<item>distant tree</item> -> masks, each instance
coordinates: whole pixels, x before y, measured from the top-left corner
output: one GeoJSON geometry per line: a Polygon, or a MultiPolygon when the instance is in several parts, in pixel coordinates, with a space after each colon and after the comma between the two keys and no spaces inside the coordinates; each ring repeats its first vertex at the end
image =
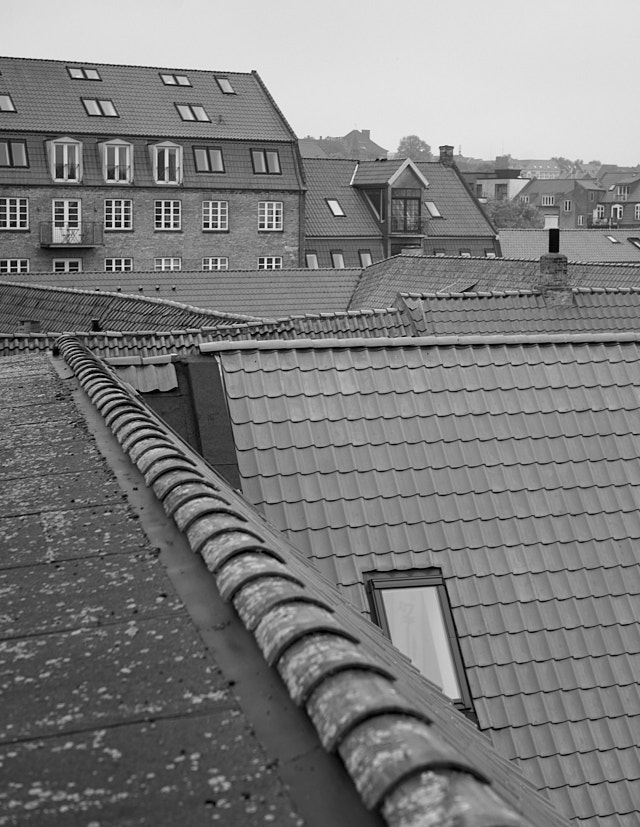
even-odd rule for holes
{"type": "Polygon", "coordinates": [[[501,228],[526,229],[544,229],[545,221],[543,213],[534,206],[517,201],[495,200],[489,200],[483,205],[489,217],[496,227],[501,228]]]}
{"type": "Polygon", "coordinates": [[[431,147],[416,135],[409,135],[404,137],[400,140],[397,151],[396,157],[405,158],[409,158],[415,161],[428,161],[432,159],[431,147]]]}
{"type": "Polygon", "coordinates": [[[561,170],[563,174],[569,175],[573,170],[576,162],[574,162],[567,158],[560,156],[555,156],[550,159],[555,161],[561,170]]]}

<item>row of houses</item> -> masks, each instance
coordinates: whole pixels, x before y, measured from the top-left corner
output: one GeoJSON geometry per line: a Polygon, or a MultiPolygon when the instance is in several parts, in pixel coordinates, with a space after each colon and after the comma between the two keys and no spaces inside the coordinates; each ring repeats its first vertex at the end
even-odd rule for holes
{"type": "Polygon", "coordinates": [[[407,249],[452,254],[499,255],[497,233],[471,195],[453,164],[453,148],[443,147],[439,161],[423,165],[407,160],[302,159],[296,136],[257,73],[230,73],[0,58],[0,273],[101,271],[106,272],[313,268],[363,266],[407,249]]]}

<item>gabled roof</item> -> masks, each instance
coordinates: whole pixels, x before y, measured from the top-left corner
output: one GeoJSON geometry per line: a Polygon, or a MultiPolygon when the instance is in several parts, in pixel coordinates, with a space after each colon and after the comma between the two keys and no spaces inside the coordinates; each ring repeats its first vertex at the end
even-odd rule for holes
{"type": "Polygon", "coordinates": [[[256,72],[248,73],[86,63],[6,57],[0,57],[0,93],[10,94],[17,111],[3,117],[1,127],[6,130],[48,132],[60,135],[69,133],[129,136],[168,136],[179,138],[249,139],[264,141],[295,141],[295,136],[256,72]],[[117,117],[90,117],[85,110],[81,98],[111,100],[117,112],[117,117]],[[210,122],[183,121],[176,108],[176,103],[204,106],[210,122]],[[100,80],[72,79],[66,67],[89,68],[99,71],[100,80]],[[181,75],[188,77],[189,85],[164,85],[161,74],[181,75]],[[228,78],[235,94],[224,94],[215,78],[228,78]]]}
{"type": "Polygon", "coordinates": [[[382,159],[371,161],[363,161],[359,162],[354,172],[352,182],[353,186],[387,185],[391,187],[406,170],[410,170],[415,176],[420,185],[426,188],[429,183],[414,161],[408,159],[394,159],[390,160],[382,159]]]}
{"type": "Polygon", "coordinates": [[[495,238],[496,231],[479,203],[471,193],[456,169],[438,162],[417,162],[416,165],[428,180],[430,184],[424,199],[433,201],[441,214],[442,218],[434,218],[427,223],[427,236],[432,237],[445,237],[470,236],[495,238]]]}
{"type": "MultiPolygon", "coordinates": [[[[640,231],[632,230],[567,229],[560,232],[560,253],[566,255],[569,261],[582,262],[640,262],[640,250],[628,242],[628,236],[638,236],[640,231]],[[612,243],[611,238],[616,239],[612,243]]],[[[543,229],[501,229],[499,235],[503,256],[513,258],[537,258],[548,251],[548,231],[543,229]]]]}
{"type": "MultiPolygon", "coordinates": [[[[42,286],[127,294],[171,300],[207,313],[211,311],[229,316],[278,317],[285,315],[310,312],[331,312],[345,310],[361,273],[362,269],[289,269],[264,271],[251,270],[156,272],[113,273],[95,272],[69,273],[34,273],[32,278],[35,285],[42,286]]],[[[24,283],[24,275],[2,274],[2,283],[24,283]]]]}
{"type": "Polygon", "coordinates": [[[636,607],[640,596],[638,489],[640,482],[640,336],[542,337],[424,339],[323,344],[219,345],[245,496],[294,541],[359,611],[368,612],[362,572],[438,568],[443,571],[480,724],[504,757],[512,760],[564,815],[590,827],[629,826],[639,819],[637,729],[640,719],[640,624],[636,607]]]}

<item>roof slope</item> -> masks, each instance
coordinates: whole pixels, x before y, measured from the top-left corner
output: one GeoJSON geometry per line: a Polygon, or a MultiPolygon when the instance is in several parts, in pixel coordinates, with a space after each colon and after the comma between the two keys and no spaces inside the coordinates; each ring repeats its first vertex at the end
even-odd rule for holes
{"type": "MultiPolygon", "coordinates": [[[[621,230],[567,229],[560,232],[560,253],[566,255],[569,261],[582,262],[640,262],[640,249],[629,242],[628,237],[640,237],[640,230],[636,229],[621,230]],[[613,243],[610,238],[616,239],[613,243]]],[[[499,234],[503,255],[508,258],[538,258],[548,251],[548,230],[527,229],[523,230],[502,228],[499,234]]]]}
{"type": "Polygon", "coordinates": [[[0,57],[0,93],[10,94],[17,111],[3,118],[2,128],[62,134],[77,133],[128,136],[140,135],[185,138],[243,139],[293,141],[295,136],[256,73],[221,72],[184,69],[85,63],[5,57],[0,57]],[[106,99],[113,102],[119,117],[89,117],[82,103],[82,98],[106,99]],[[203,105],[211,122],[182,121],[175,103],[203,105]],[[67,66],[97,69],[102,80],[77,80],[70,77],[67,66]],[[160,73],[187,75],[190,85],[164,85],[160,73]],[[236,94],[223,94],[215,77],[227,77],[236,94]]]}
{"type": "Polygon", "coordinates": [[[452,237],[463,236],[496,238],[496,231],[478,202],[469,191],[459,173],[453,168],[438,162],[416,162],[416,166],[429,182],[429,188],[426,192],[426,199],[434,202],[443,217],[431,219],[427,225],[427,236],[432,237],[452,237]]]}
{"type": "Polygon", "coordinates": [[[636,730],[640,722],[640,627],[637,609],[640,587],[638,496],[640,487],[640,340],[563,337],[497,339],[490,345],[477,338],[468,346],[430,340],[335,344],[331,347],[219,345],[245,495],[291,538],[360,611],[367,612],[363,571],[439,567],[445,578],[480,724],[503,755],[515,761],[558,809],[582,827],[630,827],[637,822],[640,779],[636,730]]]}
{"type": "Polygon", "coordinates": [[[307,191],[305,209],[305,233],[308,238],[319,237],[371,237],[378,238],[381,234],[380,227],[360,192],[351,185],[351,179],[359,162],[353,160],[305,158],[303,161],[307,191]],[[337,199],[346,215],[335,217],[327,203],[327,199],[337,199]]]}
{"type": "MultiPolygon", "coordinates": [[[[540,267],[538,259],[498,259],[446,257],[406,256],[400,255],[371,265],[364,270],[350,301],[349,309],[384,307],[393,304],[398,293],[421,293],[482,291],[526,289],[538,278],[540,267]]],[[[600,287],[629,288],[640,286],[640,264],[577,263],[571,262],[568,271],[570,283],[577,287],[596,288],[600,287]]]]}

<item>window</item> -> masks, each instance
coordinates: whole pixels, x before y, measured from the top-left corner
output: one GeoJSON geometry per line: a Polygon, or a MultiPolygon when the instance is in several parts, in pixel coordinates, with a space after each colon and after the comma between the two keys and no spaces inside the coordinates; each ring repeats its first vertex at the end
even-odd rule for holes
{"type": "Polygon", "coordinates": [[[154,225],[156,230],[181,230],[181,202],[177,200],[159,200],[155,202],[155,223],[154,225]]]}
{"type": "Polygon", "coordinates": [[[224,94],[236,94],[231,83],[227,77],[215,77],[219,87],[224,94]]]}
{"type": "Polygon", "coordinates": [[[133,148],[130,144],[120,141],[104,143],[99,146],[102,164],[103,177],[106,183],[131,183],[133,176],[132,164],[133,148]]]}
{"type": "Polygon", "coordinates": [[[154,176],[156,183],[171,184],[180,184],[182,180],[182,147],[167,142],[165,143],[154,145],[152,149],[154,176]]]}
{"type": "Polygon", "coordinates": [[[79,182],[82,177],[82,145],[78,142],[66,137],[66,139],[50,142],[49,147],[50,158],[52,177],[55,182],[79,182]]]}
{"type": "Polygon", "coordinates": [[[81,98],[86,111],[89,116],[106,117],[118,117],[118,114],[112,101],[107,99],[93,99],[81,98]]]}
{"type": "Polygon", "coordinates": [[[82,240],[81,207],[81,201],[77,199],[55,199],[52,203],[52,214],[53,218],[52,239],[52,244],[79,244],[82,240]]]}
{"type": "Polygon", "coordinates": [[[541,197],[541,206],[555,206],[555,196],[552,194],[542,194],[541,197]]]}
{"type": "Polygon", "coordinates": [[[592,191],[590,191],[589,194],[589,201],[594,201],[595,199],[596,193],[592,191]]]}
{"type": "Polygon", "coordinates": [[[191,121],[210,122],[210,118],[202,105],[188,104],[176,104],[175,105],[182,120],[185,121],[191,121]]]}
{"type": "Polygon", "coordinates": [[[640,203],[635,204],[634,213],[634,218],[636,221],[640,221],[640,203]]]}
{"type": "Polygon", "coordinates": [[[275,256],[266,256],[258,258],[258,270],[269,270],[282,269],[282,258],[275,256]]]}
{"type": "Polygon", "coordinates": [[[53,273],[77,273],[82,271],[82,259],[53,259],[53,273]]]}
{"type": "Polygon", "coordinates": [[[583,215],[579,215],[577,220],[578,226],[583,226],[584,224],[584,217],[583,215]]]}
{"type": "Polygon", "coordinates": [[[494,259],[496,258],[496,252],[493,250],[489,249],[485,249],[485,258],[494,259]]]}
{"type": "Polygon", "coordinates": [[[429,214],[433,218],[438,218],[443,216],[441,214],[434,202],[430,201],[425,201],[425,206],[429,214]]]}
{"type": "Polygon", "coordinates": [[[317,252],[307,252],[305,255],[306,268],[311,269],[319,269],[318,257],[317,252]]]}
{"type": "Polygon", "coordinates": [[[364,575],[373,619],[383,630],[400,651],[404,653],[423,674],[442,689],[445,694],[462,706],[471,708],[472,704],[444,581],[438,569],[429,569],[421,571],[371,573],[364,575]]]}
{"type": "Polygon", "coordinates": [[[607,235],[606,238],[613,244],[617,244],[621,243],[619,239],[611,235],[607,235]]]}
{"type": "Polygon", "coordinates": [[[251,155],[254,173],[259,174],[280,174],[281,172],[278,150],[252,149],[251,155]]]}
{"type": "Polygon", "coordinates": [[[363,268],[370,266],[373,262],[372,261],[372,253],[368,250],[360,250],[359,253],[360,263],[363,268]]]}
{"type": "Polygon", "coordinates": [[[177,257],[160,257],[154,259],[154,267],[155,271],[181,271],[181,258],[177,257]]]}
{"type": "Polygon", "coordinates": [[[205,231],[228,231],[228,202],[224,201],[202,201],[202,229],[205,231]]]}
{"type": "Polygon", "coordinates": [[[105,258],[105,272],[131,272],[133,269],[133,258],[105,258]]]}
{"type": "Polygon", "coordinates": [[[336,269],[344,269],[345,267],[344,256],[342,251],[331,251],[332,267],[336,269]]]}
{"type": "Polygon", "coordinates": [[[564,212],[570,212],[572,209],[572,204],[571,200],[564,200],[563,204],[563,208],[564,212]]]}
{"type": "Polygon", "coordinates": [[[418,189],[397,189],[392,192],[392,198],[391,205],[392,209],[391,218],[391,231],[398,233],[419,233],[421,229],[421,202],[420,197],[421,191],[418,189]]]}
{"type": "Polygon", "coordinates": [[[529,196],[527,195],[521,195],[519,201],[524,204],[528,204],[529,202],[529,196]]]}
{"type": "Polygon", "coordinates": [[[20,274],[29,272],[29,259],[0,259],[0,274],[20,274]]]}
{"type": "Polygon", "coordinates": [[[434,256],[439,257],[445,257],[446,253],[445,250],[440,248],[436,248],[435,250],[434,248],[434,256]]]}
{"type": "Polygon", "coordinates": [[[605,217],[605,208],[603,204],[598,204],[596,208],[595,215],[596,219],[604,219],[605,217]]]}
{"type": "Polygon", "coordinates": [[[204,172],[225,173],[222,151],[220,148],[210,147],[194,147],[194,156],[196,172],[204,172]]]}
{"type": "Polygon", "coordinates": [[[0,94],[0,112],[16,112],[16,108],[10,95],[6,94],[0,94]]]}
{"type": "Polygon", "coordinates": [[[640,249],[640,238],[633,237],[629,237],[628,240],[632,245],[639,249],[640,249]]]}
{"type": "Polygon", "coordinates": [[[67,66],[67,70],[71,78],[75,79],[100,81],[101,79],[98,71],[93,68],[67,66]]]}
{"type": "Polygon", "coordinates": [[[623,216],[623,205],[613,205],[611,208],[611,218],[614,220],[622,220],[623,216]]]}
{"type": "Polygon", "coordinates": [[[334,199],[327,199],[327,204],[333,215],[337,217],[343,217],[346,215],[338,200],[334,199]]]}
{"type": "Polygon", "coordinates": [[[258,221],[258,229],[261,231],[283,231],[283,202],[269,201],[265,202],[259,202],[258,221]]]}
{"type": "Polygon", "coordinates": [[[107,199],[104,203],[104,229],[111,231],[127,231],[133,229],[132,216],[132,201],[127,199],[107,199]]]}
{"type": "Polygon", "coordinates": [[[160,76],[164,84],[165,85],[176,86],[191,86],[191,83],[186,75],[169,73],[161,73],[160,76]]]}
{"type": "Polygon", "coordinates": [[[207,271],[211,271],[228,270],[228,257],[207,257],[202,259],[202,270],[207,271]]]}
{"type": "Polygon", "coordinates": [[[470,249],[461,249],[460,248],[459,253],[461,257],[469,258],[471,257],[471,253],[470,249]]]}
{"type": "Polygon", "coordinates": [[[0,141],[0,167],[27,167],[28,163],[26,145],[25,141],[0,141]]]}
{"type": "Polygon", "coordinates": [[[29,230],[28,198],[0,198],[0,230],[29,230]]]}
{"type": "Polygon", "coordinates": [[[629,194],[629,185],[618,185],[616,189],[616,197],[624,201],[628,200],[629,194]]]}

